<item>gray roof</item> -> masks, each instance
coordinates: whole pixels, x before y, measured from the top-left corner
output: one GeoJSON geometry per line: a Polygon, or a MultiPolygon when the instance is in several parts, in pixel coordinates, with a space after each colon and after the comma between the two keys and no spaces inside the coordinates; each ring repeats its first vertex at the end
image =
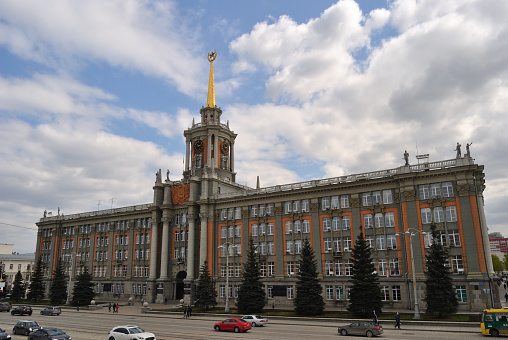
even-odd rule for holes
{"type": "Polygon", "coordinates": [[[35,253],[28,253],[26,254],[0,254],[0,260],[20,260],[31,261],[35,261],[35,253]]]}

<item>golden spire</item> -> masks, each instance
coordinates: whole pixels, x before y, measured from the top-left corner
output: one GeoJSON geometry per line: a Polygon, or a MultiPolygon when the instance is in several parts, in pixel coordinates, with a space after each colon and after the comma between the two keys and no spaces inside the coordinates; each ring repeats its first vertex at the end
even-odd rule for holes
{"type": "Polygon", "coordinates": [[[212,108],[216,107],[215,98],[214,74],[213,66],[213,62],[215,59],[217,54],[216,51],[215,51],[208,54],[208,60],[210,63],[209,86],[208,84],[207,106],[212,108]]]}

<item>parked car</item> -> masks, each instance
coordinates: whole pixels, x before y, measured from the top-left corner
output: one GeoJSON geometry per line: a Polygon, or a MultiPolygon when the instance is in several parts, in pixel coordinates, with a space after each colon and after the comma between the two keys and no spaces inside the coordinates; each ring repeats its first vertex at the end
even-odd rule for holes
{"type": "Polygon", "coordinates": [[[214,329],[217,331],[233,331],[237,333],[240,332],[245,332],[250,329],[252,328],[251,323],[243,320],[239,318],[231,318],[225,320],[221,322],[219,322],[214,325],[214,329]]]}
{"type": "Polygon", "coordinates": [[[0,302],[0,312],[9,312],[11,309],[11,304],[7,302],[0,302]]]}
{"type": "Polygon", "coordinates": [[[11,336],[4,330],[0,328],[0,340],[12,339],[11,338],[11,336]]]}
{"type": "Polygon", "coordinates": [[[26,320],[21,320],[16,323],[16,324],[13,329],[13,334],[20,334],[29,335],[31,332],[42,328],[36,321],[26,320]]]}
{"type": "Polygon", "coordinates": [[[40,311],[41,316],[42,315],[60,315],[61,313],[61,308],[59,307],[47,307],[40,311]]]}
{"type": "Polygon", "coordinates": [[[37,340],[41,339],[50,340],[72,340],[72,338],[63,331],[61,329],[55,328],[44,328],[36,330],[29,334],[28,340],[37,340]]]}
{"type": "Polygon", "coordinates": [[[33,311],[31,310],[33,309],[29,306],[19,306],[11,310],[11,315],[27,315],[31,316],[33,311]]]}
{"type": "Polygon", "coordinates": [[[108,336],[108,340],[129,340],[133,339],[146,340],[156,340],[156,336],[152,333],[146,332],[138,326],[130,325],[123,326],[116,326],[109,332],[108,336]]]}
{"type": "Polygon", "coordinates": [[[265,318],[260,317],[262,316],[256,315],[246,315],[241,318],[241,319],[245,321],[250,322],[252,327],[260,326],[264,326],[268,324],[268,320],[265,318]]]}
{"type": "Polygon", "coordinates": [[[367,337],[371,337],[375,335],[380,335],[384,332],[382,326],[367,322],[355,322],[345,326],[338,326],[338,333],[344,335],[366,335],[367,337]]]}

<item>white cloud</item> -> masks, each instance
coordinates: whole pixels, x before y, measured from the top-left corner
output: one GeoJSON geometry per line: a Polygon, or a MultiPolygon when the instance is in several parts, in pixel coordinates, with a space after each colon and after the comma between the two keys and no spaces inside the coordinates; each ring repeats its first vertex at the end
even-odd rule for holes
{"type": "Polygon", "coordinates": [[[196,34],[186,27],[186,23],[179,13],[173,1],[157,1],[115,0],[106,2],[98,0],[71,2],[52,0],[42,2],[34,0],[0,1],[0,18],[3,22],[0,31],[0,44],[6,45],[14,54],[58,68],[66,64],[75,64],[80,61],[85,62],[106,62],[113,66],[136,71],[152,77],[160,77],[175,85],[183,93],[193,95],[196,90],[203,87],[195,81],[205,66],[204,60],[194,57],[192,41],[196,39],[196,34]]]}

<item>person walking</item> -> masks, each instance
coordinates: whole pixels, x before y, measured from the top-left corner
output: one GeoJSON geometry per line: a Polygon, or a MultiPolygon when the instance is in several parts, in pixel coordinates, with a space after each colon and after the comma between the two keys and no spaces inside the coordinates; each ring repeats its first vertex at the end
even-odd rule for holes
{"type": "Polygon", "coordinates": [[[508,293],[505,293],[505,297],[507,304],[508,302],[508,293]]]}
{"type": "Polygon", "coordinates": [[[375,325],[379,325],[378,320],[378,318],[375,310],[373,310],[373,322],[375,325]]]}
{"type": "Polygon", "coordinates": [[[119,305],[117,302],[116,307],[116,313],[120,312],[119,311],[119,305]]]}
{"type": "Polygon", "coordinates": [[[116,303],[113,303],[113,313],[116,313],[116,303]]]}
{"type": "Polygon", "coordinates": [[[400,317],[399,312],[396,312],[395,319],[396,323],[395,324],[395,328],[401,329],[400,328],[400,317]]]}
{"type": "Polygon", "coordinates": [[[108,306],[108,311],[111,312],[111,308],[112,306],[110,302],[108,306]]]}
{"type": "Polygon", "coordinates": [[[78,313],[80,309],[80,305],[78,300],[77,305],[78,306],[76,306],[78,313]]]}

